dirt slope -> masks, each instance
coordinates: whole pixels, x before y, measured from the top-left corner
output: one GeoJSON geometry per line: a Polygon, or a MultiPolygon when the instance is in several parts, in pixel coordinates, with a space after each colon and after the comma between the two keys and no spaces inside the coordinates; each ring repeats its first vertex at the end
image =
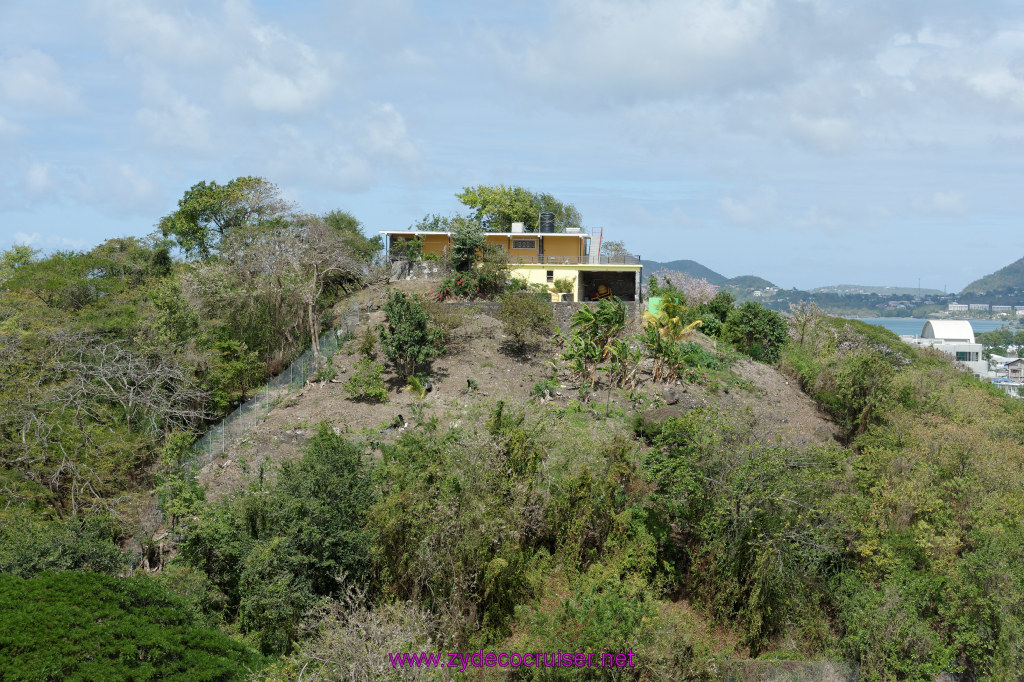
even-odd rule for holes
{"type": "MultiPolygon", "coordinates": [[[[269,471],[282,461],[299,453],[302,445],[321,421],[328,421],[338,432],[350,432],[368,441],[387,441],[398,434],[387,427],[400,415],[410,428],[416,428],[415,409],[417,398],[389,373],[389,402],[382,405],[351,401],[343,385],[359,358],[355,340],[333,358],[339,372],[335,383],[310,384],[272,410],[266,419],[202,470],[200,480],[213,500],[239,487],[257,475],[261,467],[269,471]]],[[[799,447],[829,441],[836,430],[792,381],[771,367],[741,358],[732,365],[738,381],[728,385],[713,381],[706,385],[677,382],[669,386],[651,381],[649,374],[631,400],[620,391],[613,391],[609,403],[629,411],[646,411],[674,401],[672,410],[715,404],[726,410],[749,410],[762,438],[799,447]]],[[[423,418],[437,417],[443,424],[457,422],[470,402],[503,400],[517,402],[529,400],[533,384],[552,375],[550,359],[556,357],[559,350],[547,342],[528,358],[515,358],[500,350],[505,337],[498,321],[483,313],[467,311],[448,355],[435,361],[431,374],[433,389],[424,401],[423,418]],[[471,391],[470,379],[479,387],[471,391]]],[[[562,374],[560,387],[549,404],[562,405],[580,397],[577,388],[567,383],[562,374]]],[[[600,389],[590,399],[594,410],[604,409],[608,394],[600,389]]],[[[383,290],[361,292],[362,303],[382,302],[383,290]]],[[[384,321],[382,312],[372,311],[357,331],[384,321]]],[[[699,343],[712,349],[714,341],[698,336],[699,343]]],[[[403,283],[407,288],[424,287],[423,283],[403,283]]]]}

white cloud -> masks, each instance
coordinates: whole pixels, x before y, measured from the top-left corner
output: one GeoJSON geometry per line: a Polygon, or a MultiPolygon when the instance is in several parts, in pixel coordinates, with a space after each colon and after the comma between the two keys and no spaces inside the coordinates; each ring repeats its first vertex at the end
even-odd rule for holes
{"type": "Polygon", "coordinates": [[[150,105],[140,109],[136,114],[136,122],[150,141],[158,145],[196,149],[209,149],[211,142],[211,117],[206,109],[192,102],[183,95],[162,84],[146,88],[149,94],[150,105]]]}
{"type": "Polygon", "coordinates": [[[850,121],[837,117],[818,117],[812,118],[797,114],[791,116],[791,128],[794,138],[818,151],[828,153],[838,153],[848,149],[854,135],[852,126],[850,121]]]}
{"type": "Polygon", "coordinates": [[[957,217],[966,213],[968,207],[964,196],[961,192],[953,191],[938,191],[925,198],[921,198],[914,202],[914,207],[920,212],[927,215],[949,217],[957,217]]]}
{"type": "Polygon", "coordinates": [[[29,166],[24,175],[24,187],[30,196],[36,197],[40,197],[49,193],[55,189],[55,184],[53,178],[53,171],[49,164],[34,161],[29,166]]]}
{"type": "Polygon", "coordinates": [[[162,64],[195,65],[207,64],[223,50],[224,28],[206,16],[193,14],[180,7],[174,12],[163,11],[158,3],[133,0],[93,0],[92,9],[106,21],[109,40],[119,50],[135,56],[143,55],[148,59],[162,64]],[[214,39],[220,33],[221,41],[214,39]]]}
{"type": "Polygon", "coordinates": [[[330,88],[330,79],[327,71],[317,66],[311,51],[299,49],[292,61],[292,69],[288,70],[277,65],[271,60],[248,59],[245,66],[234,71],[229,81],[229,87],[241,95],[257,109],[270,112],[293,113],[304,111],[321,101],[330,88]]]}
{"type": "Polygon", "coordinates": [[[256,108],[263,111],[283,113],[294,113],[308,110],[323,100],[332,88],[332,71],[309,45],[269,24],[258,24],[246,5],[238,2],[229,2],[226,7],[228,16],[242,28],[233,49],[232,61],[240,62],[241,66],[231,69],[227,84],[229,91],[239,94],[256,108]]]}
{"type": "Polygon", "coordinates": [[[563,96],[580,96],[602,100],[673,97],[694,89],[716,89],[744,84],[755,88],[776,66],[787,50],[780,49],[778,15],[771,0],[709,1],[648,0],[631,2],[566,0],[555,7],[553,25],[541,37],[525,41],[525,48],[515,53],[504,46],[509,42],[497,33],[491,36],[495,49],[504,61],[507,74],[517,80],[563,96]]]}
{"type": "Polygon", "coordinates": [[[9,103],[26,105],[36,108],[44,108],[48,110],[66,111],[77,107],[78,99],[74,88],[65,83],[59,66],[52,57],[38,50],[29,50],[0,60],[0,99],[9,103]]]}
{"type": "Polygon", "coordinates": [[[741,199],[730,197],[723,197],[719,202],[719,207],[721,211],[729,221],[738,225],[758,225],[765,226],[766,221],[770,221],[776,207],[777,193],[772,187],[755,192],[748,197],[741,199]]]}
{"type": "Polygon", "coordinates": [[[173,13],[163,11],[159,4],[122,0],[99,0],[93,5],[106,21],[111,44],[125,55],[130,67],[142,73],[144,81],[177,77],[176,88],[187,95],[203,92],[209,96],[226,97],[227,103],[242,102],[260,111],[286,114],[305,111],[322,102],[332,87],[332,70],[338,59],[331,53],[326,61],[309,45],[272,24],[260,23],[247,2],[229,0],[223,4],[219,15],[214,11],[194,14],[184,10],[173,13]]]}
{"type": "Polygon", "coordinates": [[[415,162],[418,158],[417,150],[408,136],[404,119],[391,103],[372,106],[365,116],[360,117],[351,126],[358,147],[369,155],[377,158],[393,160],[406,163],[415,162]]]}
{"type": "Polygon", "coordinates": [[[72,168],[64,169],[66,193],[76,204],[92,207],[107,216],[158,215],[161,209],[162,191],[150,174],[128,162],[111,159],[97,161],[90,169],[72,168]]]}

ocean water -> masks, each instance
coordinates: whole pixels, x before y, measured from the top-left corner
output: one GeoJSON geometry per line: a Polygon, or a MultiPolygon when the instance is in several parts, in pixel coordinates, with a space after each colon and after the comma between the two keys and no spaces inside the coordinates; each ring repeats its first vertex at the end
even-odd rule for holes
{"type": "MultiPolygon", "coordinates": [[[[857,318],[866,323],[878,325],[890,330],[899,335],[910,335],[919,336],[927,319],[919,318],[908,318],[888,317],[886,318],[857,318]]],[[[971,324],[975,334],[991,331],[1003,326],[1007,326],[1006,321],[986,320],[970,320],[971,324]]]]}

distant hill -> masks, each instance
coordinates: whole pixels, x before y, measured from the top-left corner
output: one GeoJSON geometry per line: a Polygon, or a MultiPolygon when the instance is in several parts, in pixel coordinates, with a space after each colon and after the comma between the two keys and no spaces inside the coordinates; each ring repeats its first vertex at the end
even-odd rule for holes
{"type": "Polygon", "coordinates": [[[942,290],[925,288],[885,286],[875,286],[843,284],[812,288],[809,293],[825,293],[845,295],[856,294],[873,294],[893,296],[915,296],[919,293],[923,296],[940,296],[945,294],[942,290]]]}
{"type": "Polygon", "coordinates": [[[721,285],[726,282],[727,278],[723,275],[712,270],[693,260],[677,260],[669,262],[662,262],[645,260],[641,260],[641,264],[648,273],[652,274],[660,270],[669,270],[681,272],[695,278],[702,278],[714,285],[721,285]]]}
{"type": "Polygon", "coordinates": [[[975,281],[965,287],[961,294],[990,292],[1002,289],[1024,289],[1024,257],[990,274],[975,281]]]}
{"type": "Polygon", "coordinates": [[[722,284],[724,287],[737,290],[755,290],[770,287],[777,288],[775,284],[763,278],[751,275],[740,276],[725,280],[722,284]]]}

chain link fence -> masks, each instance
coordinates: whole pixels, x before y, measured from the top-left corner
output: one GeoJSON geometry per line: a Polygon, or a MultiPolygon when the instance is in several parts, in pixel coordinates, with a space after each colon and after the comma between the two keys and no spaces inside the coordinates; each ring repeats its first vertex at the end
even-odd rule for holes
{"type": "MultiPolygon", "coordinates": [[[[190,464],[194,469],[201,469],[222,453],[227,447],[257,426],[269,413],[276,406],[292,393],[302,388],[320,370],[315,361],[312,347],[310,347],[284,370],[265,384],[253,395],[220,422],[212,426],[193,445],[194,455],[190,464]]],[[[347,308],[339,325],[319,337],[320,354],[325,357],[332,357],[352,335],[360,320],[360,308],[356,303],[347,308]]]]}

